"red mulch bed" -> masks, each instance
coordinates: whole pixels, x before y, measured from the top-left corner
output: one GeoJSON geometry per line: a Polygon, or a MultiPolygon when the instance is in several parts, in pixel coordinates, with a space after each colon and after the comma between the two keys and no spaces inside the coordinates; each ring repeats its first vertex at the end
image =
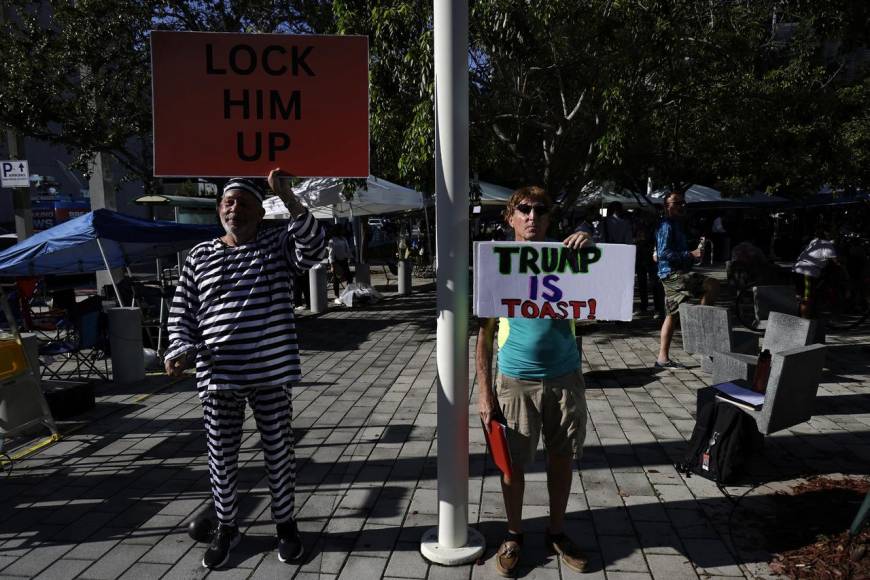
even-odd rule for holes
{"type": "Polygon", "coordinates": [[[850,539],[848,530],[870,486],[870,481],[858,479],[831,479],[824,477],[816,477],[792,488],[790,493],[781,492],[774,495],[775,515],[764,524],[767,549],[775,555],[769,566],[772,573],[798,579],[843,580],[870,580],[870,530],[866,525],[858,536],[850,539]]]}

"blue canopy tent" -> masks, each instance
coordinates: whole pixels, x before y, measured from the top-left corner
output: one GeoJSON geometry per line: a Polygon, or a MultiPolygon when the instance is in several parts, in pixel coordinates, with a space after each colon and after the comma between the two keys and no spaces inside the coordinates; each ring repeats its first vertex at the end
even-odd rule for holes
{"type": "Polygon", "coordinates": [[[38,233],[0,253],[0,275],[15,276],[30,276],[84,273],[122,267],[178,252],[201,242],[221,235],[222,231],[216,226],[194,225],[163,221],[152,221],[125,215],[105,209],[98,209],[38,233]]]}

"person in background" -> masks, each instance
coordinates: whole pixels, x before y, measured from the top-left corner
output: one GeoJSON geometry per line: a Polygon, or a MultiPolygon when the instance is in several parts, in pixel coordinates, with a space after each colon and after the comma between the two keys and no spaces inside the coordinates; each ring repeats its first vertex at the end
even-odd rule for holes
{"type": "Polygon", "coordinates": [[[654,368],[671,370],[686,368],[668,357],[680,304],[692,298],[701,298],[701,304],[707,305],[712,304],[718,294],[719,282],[713,278],[691,271],[696,260],[701,260],[704,252],[700,247],[690,251],[682,225],[686,210],[686,204],[683,192],[673,191],[665,199],[665,215],[656,232],[656,258],[658,266],[658,275],[664,288],[665,302],[667,313],[660,332],[660,348],[654,368]]]}
{"type": "MultiPolygon", "coordinates": [[[[575,233],[580,232],[586,234],[590,237],[594,237],[595,231],[595,227],[591,218],[592,212],[595,210],[586,210],[581,215],[581,219],[574,231],[575,233]]],[[[504,239],[512,239],[512,237],[507,237],[504,239]]]]}
{"type": "Polygon", "coordinates": [[[602,243],[629,244],[634,244],[634,240],[631,222],[625,217],[623,205],[620,201],[613,201],[607,205],[607,217],[600,222],[596,241],[602,243]]]}
{"type": "Polygon", "coordinates": [[[294,309],[297,310],[304,310],[310,307],[310,283],[308,273],[302,273],[294,276],[294,295],[293,299],[295,304],[294,309]]]}
{"type": "Polygon", "coordinates": [[[712,240],[714,248],[714,252],[718,257],[719,260],[723,261],[727,260],[730,253],[730,241],[721,215],[718,215],[713,221],[711,229],[712,235],[712,240]]]}
{"type": "Polygon", "coordinates": [[[346,285],[351,283],[353,278],[349,266],[350,248],[343,234],[341,227],[337,225],[332,228],[327,245],[328,259],[333,278],[333,289],[335,296],[335,303],[341,304],[340,295],[341,282],[344,281],[346,285]]]}
{"type": "Polygon", "coordinates": [[[634,236],[636,247],[636,255],[635,268],[637,280],[639,303],[638,315],[647,315],[649,308],[649,296],[652,292],[654,315],[655,320],[663,319],[665,315],[663,287],[657,275],[657,267],[652,255],[655,249],[655,224],[651,215],[643,212],[638,212],[633,222],[634,226],[634,236]]]}
{"type": "Polygon", "coordinates": [[[816,228],[815,236],[804,249],[798,257],[793,269],[796,279],[796,287],[800,300],[799,310],[801,318],[815,318],[815,297],[818,284],[824,270],[831,262],[839,265],[837,252],[834,243],[825,227],[820,225],[816,228]]]}

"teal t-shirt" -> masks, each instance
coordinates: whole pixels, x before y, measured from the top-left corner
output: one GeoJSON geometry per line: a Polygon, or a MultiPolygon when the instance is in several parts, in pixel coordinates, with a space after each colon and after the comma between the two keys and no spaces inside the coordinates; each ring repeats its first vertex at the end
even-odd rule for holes
{"type": "Polygon", "coordinates": [[[579,370],[581,362],[575,339],[575,325],[573,320],[506,318],[500,318],[498,332],[498,369],[502,374],[516,378],[537,379],[555,378],[579,370]]]}

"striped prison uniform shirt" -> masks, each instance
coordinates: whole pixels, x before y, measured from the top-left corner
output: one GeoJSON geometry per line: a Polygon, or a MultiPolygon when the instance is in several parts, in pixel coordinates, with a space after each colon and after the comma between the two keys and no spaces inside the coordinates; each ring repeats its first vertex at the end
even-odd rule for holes
{"type": "Polygon", "coordinates": [[[198,244],[189,253],[180,274],[179,284],[171,305],[168,326],[170,344],[165,356],[168,361],[195,350],[197,386],[201,399],[209,391],[284,385],[298,382],[300,375],[299,351],[293,312],[293,293],[294,277],[309,269],[325,257],[325,240],[323,230],[311,214],[306,211],[286,228],[260,229],[254,241],[235,247],[228,246],[218,239],[198,244]]]}

